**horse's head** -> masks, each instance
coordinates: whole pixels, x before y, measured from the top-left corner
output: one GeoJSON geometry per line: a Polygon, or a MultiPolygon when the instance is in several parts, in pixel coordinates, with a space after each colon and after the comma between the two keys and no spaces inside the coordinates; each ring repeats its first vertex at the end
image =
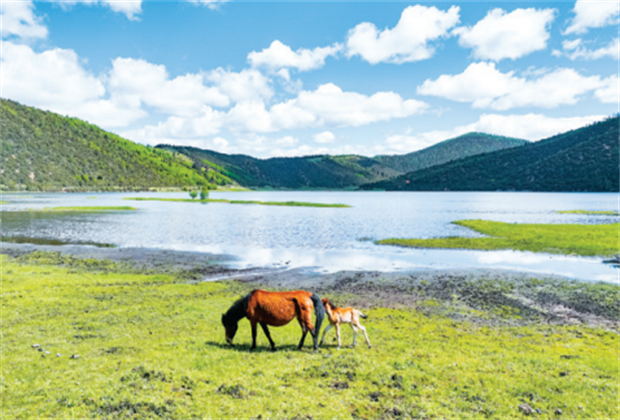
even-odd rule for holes
{"type": "Polygon", "coordinates": [[[222,324],[225,328],[225,332],[226,342],[233,346],[233,340],[238,328],[238,322],[225,314],[222,314],[222,324]]]}
{"type": "Polygon", "coordinates": [[[328,314],[331,314],[331,312],[334,307],[332,303],[327,299],[329,298],[323,298],[322,301],[323,305],[325,309],[328,314]]]}

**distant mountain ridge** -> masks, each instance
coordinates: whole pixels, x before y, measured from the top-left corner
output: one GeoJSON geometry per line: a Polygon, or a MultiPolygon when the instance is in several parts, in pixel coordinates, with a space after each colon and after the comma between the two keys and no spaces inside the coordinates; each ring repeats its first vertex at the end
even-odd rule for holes
{"type": "Polygon", "coordinates": [[[411,172],[446,163],[450,161],[474,155],[523,145],[529,142],[525,140],[475,132],[471,132],[460,136],[434,145],[422,150],[403,155],[383,155],[375,156],[374,159],[386,165],[403,173],[411,172]]]}
{"type": "Polygon", "coordinates": [[[341,155],[337,156],[323,155],[283,158],[258,159],[247,155],[230,155],[192,147],[161,145],[155,146],[169,151],[186,155],[194,161],[194,166],[206,166],[221,173],[248,188],[284,188],[288,189],[311,188],[325,188],[330,189],[353,188],[365,184],[392,178],[405,173],[412,168],[427,168],[466,156],[523,145],[528,141],[479,133],[471,133],[436,144],[426,149],[403,155],[367,157],[352,155],[341,155]]]}
{"type": "Polygon", "coordinates": [[[567,191],[618,192],[620,175],[619,132],[620,119],[616,116],[597,123],[518,147],[472,156],[429,168],[408,173],[390,180],[363,185],[361,189],[379,189],[399,191],[535,191],[567,191]]]}

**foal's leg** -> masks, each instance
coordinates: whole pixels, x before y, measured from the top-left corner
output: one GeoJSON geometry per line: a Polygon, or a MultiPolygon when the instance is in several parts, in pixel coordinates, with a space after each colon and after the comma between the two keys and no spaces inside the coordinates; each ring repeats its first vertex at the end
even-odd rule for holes
{"type": "Polygon", "coordinates": [[[340,324],[336,322],[335,327],[337,337],[338,345],[338,349],[342,348],[341,347],[341,343],[340,328],[340,324]]]}
{"type": "Polygon", "coordinates": [[[352,323],[350,324],[353,330],[353,341],[351,345],[351,348],[355,347],[356,343],[356,340],[358,332],[358,328],[352,323]]]}
{"type": "Polygon", "coordinates": [[[324,339],[327,332],[332,326],[332,324],[329,324],[325,329],[321,340],[320,345],[323,345],[324,339]]]}
{"type": "Polygon", "coordinates": [[[270,332],[267,326],[268,325],[264,323],[260,323],[261,326],[264,332],[270,343],[272,352],[273,351],[275,351],[275,344],[272,339],[270,335],[270,332]]]}
{"type": "Polygon", "coordinates": [[[255,321],[251,321],[252,339],[252,345],[250,349],[250,351],[254,350],[256,348],[257,328],[257,324],[255,321]]]}
{"type": "Polygon", "coordinates": [[[359,327],[363,333],[365,337],[368,347],[369,348],[371,348],[371,345],[366,331],[365,327],[360,324],[358,324],[359,327]]]}

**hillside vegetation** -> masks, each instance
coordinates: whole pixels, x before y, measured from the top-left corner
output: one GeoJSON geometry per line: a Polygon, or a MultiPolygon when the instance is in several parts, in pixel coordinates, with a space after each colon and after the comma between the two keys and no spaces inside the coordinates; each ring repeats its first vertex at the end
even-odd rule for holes
{"type": "Polygon", "coordinates": [[[486,191],[505,190],[528,191],[582,191],[617,192],[619,188],[619,117],[613,117],[601,122],[536,142],[509,149],[473,156],[430,168],[408,173],[391,180],[364,185],[363,189],[434,191],[452,190],[457,191],[486,191]]]}
{"type": "Polygon", "coordinates": [[[411,172],[446,163],[466,157],[524,145],[529,143],[525,140],[481,133],[470,133],[448,140],[444,141],[422,150],[403,155],[384,155],[376,156],[374,159],[390,167],[403,173],[411,172]]]}
{"type": "Polygon", "coordinates": [[[244,155],[228,155],[198,148],[162,145],[157,147],[187,156],[192,159],[195,167],[206,167],[218,171],[234,180],[243,186],[253,188],[287,188],[291,189],[310,188],[348,188],[395,177],[413,170],[430,167],[463,157],[513,147],[527,143],[527,141],[477,133],[471,133],[457,138],[445,141],[423,150],[404,155],[382,156],[371,158],[354,155],[342,155],[336,156],[322,155],[286,158],[259,159],[244,155]]]}
{"type": "Polygon", "coordinates": [[[1,99],[0,104],[0,123],[2,130],[0,169],[0,189],[5,190],[56,191],[65,187],[69,190],[130,190],[160,187],[210,186],[231,184],[231,180],[216,171],[200,170],[192,167],[192,161],[182,156],[159,149],[136,144],[76,118],[71,118],[21,105],[13,101],[1,99]]]}
{"type": "Polygon", "coordinates": [[[219,171],[244,187],[255,188],[284,188],[289,189],[312,188],[331,188],[335,189],[353,187],[363,184],[393,177],[402,173],[384,165],[370,158],[352,155],[348,156],[313,156],[282,158],[259,159],[244,155],[229,155],[207,150],[190,147],[159,145],[158,148],[186,155],[193,160],[195,165],[200,165],[219,171]]]}

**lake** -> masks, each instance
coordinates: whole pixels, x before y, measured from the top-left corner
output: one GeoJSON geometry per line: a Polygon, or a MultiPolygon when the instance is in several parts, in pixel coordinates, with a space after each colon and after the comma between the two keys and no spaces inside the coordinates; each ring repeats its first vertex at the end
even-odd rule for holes
{"type": "Polygon", "coordinates": [[[602,263],[603,259],[509,251],[426,250],[374,245],[373,240],[394,237],[427,238],[445,236],[481,236],[467,229],[450,223],[455,220],[480,219],[517,223],[610,223],[618,221],[618,217],[558,214],[562,210],[618,210],[618,194],[609,193],[519,193],[497,192],[401,192],[279,191],[275,192],[212,192],[210,198],[270,201],[294,201],[349,204],[352,208],[320,208],[247,205],[220,203],[196,203],[122,200],[130,197],[190,198],[187,193],[96,193],[74,194],[3,194],[4,201],[2,219],[2,235],[107,243],[123,247],[142,247],[224,254],[234,257],[231,265],[236,268],[257,267],[306,268],[310,271],[329,272],[344,270],[375,270],[384,271],[430,269],[503,269],[557,275],[584,280],[618,282],[619,270],[602,263]],[[78,213],[13,213],[9,211],[61,206],[128,206],[139,208],[135,211],[90,214],[78,213]]]}

